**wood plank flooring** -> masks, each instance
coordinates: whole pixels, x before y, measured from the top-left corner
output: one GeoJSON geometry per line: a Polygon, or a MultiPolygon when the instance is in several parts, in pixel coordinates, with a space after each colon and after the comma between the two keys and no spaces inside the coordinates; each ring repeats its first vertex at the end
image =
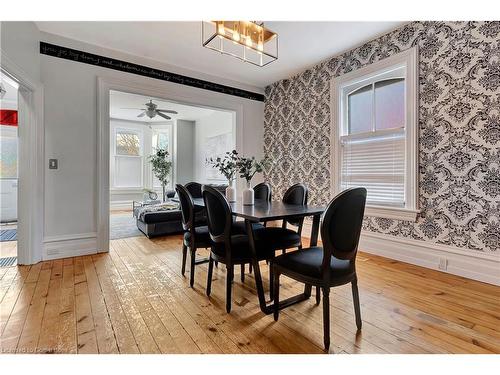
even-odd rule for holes
{"type": "MultiPolygon", "coordinates": [[[[44,262],[35,265],[0,268],[0,351],[6,353],[322,353],[322,308],[314,305],[314,298],[284,310],[278,322],[260,312],[252,273],[246,276],[245,283],[241,283],[237,267],[234,284],[232,313],[225,314],[225,267],[215,267],[211,298],[205,296],[207,265],[197,266],[194,290],[189,287],[188,278],[180,275],[181,251],[181,236],[172,236],[160,239],[132,238],[111,241],[111,253],[44,262]]],[[[357,264],[363,325],[362,332],[356,332],[350,286],[334,288],[331,293],[331,353],[500,353],[500,287],[481,283],[360,252],[357,264]]],[[[301,291],[303,286],[283,276],[281,297],[285,298],[301,291]]],[[[262,268],[267,292],[268,269],[264,262],[262,268]]]]}

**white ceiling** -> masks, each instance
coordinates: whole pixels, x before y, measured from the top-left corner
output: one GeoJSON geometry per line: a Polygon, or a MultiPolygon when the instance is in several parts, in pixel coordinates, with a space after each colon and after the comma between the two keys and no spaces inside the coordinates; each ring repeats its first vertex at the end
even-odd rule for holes
{"type": "Polygon", "coordinates": [[[196,121],[203,117],[209,116],[214,113],[214,110],[200,107],[180,104],[145,96],[121,92],[115,91],[110,91],[110,117],[117,119],[119,119],[149,123],[153,123],[160,122],[164,123],[169,121],[159,116],[155,116],[152,120],[146,116],[138,118],[137,115],[141,113],[141,108],[145,108],[145,103],[152,99],[153,103],[157,104],[159,109],[165,109],[177,111],[178,115],[170,114],[168,115],[174,120],[178,119],[196,121]],[[138,108],[138,110],[125,109],[123,108],[138,108]]]}
{"type": "Polygon", "coordinates": [[[201,47],[201,22],[54,22],[50,22],[36,22],[40,30],[100,46],[159,61],[165,63],[229,79],[262,88],[278,80],[292,76],[319,62],[389,31],[404,23],[402,22],[293,22],[273,21],[265,22],[265,26],[279,34],[279,59],[264,67],[256,67],[235,58],[201,47]]]}

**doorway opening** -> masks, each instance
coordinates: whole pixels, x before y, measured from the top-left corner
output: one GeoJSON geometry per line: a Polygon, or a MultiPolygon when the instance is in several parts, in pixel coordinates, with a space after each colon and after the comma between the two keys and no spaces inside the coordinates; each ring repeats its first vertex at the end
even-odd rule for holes
{"type": "Polygon", "coordinates": [[[0,70],[0,147],[1,151],[0,164],[0,266],[11,266],[17,263],[18,214],[18,181],[19,177],[18,168],[19,151],[18,130],[18,103],[19,85],[15,79],[2,70],[0,70]]]}
{"type": "MultiPolygon", "coordinates": [[[[225,179],[205,163],[207,158],[221,155],[236,148],[236,113],[232,111],[183,103],[150,96],[110,90],[109,97],[109,239],[145,236],[144,222],[145,214],[153,210],[168,210],[164,203],[168,203],[175,193],[175,183],[185,184],[193,181],[201,183],[220,184],[226,183],[225,179]],[[170,165],[164,185],[159,178],[158,170],[155,174],[151,158],[159,151],[165,151],[170,165]]],[[[156,225],[165,228],[165,236],[170,230],[175,231],[175,223],[159,221],[156,225]]],[[[156,235],[162,235],[163,231],[159,230],[156,235]]]]}

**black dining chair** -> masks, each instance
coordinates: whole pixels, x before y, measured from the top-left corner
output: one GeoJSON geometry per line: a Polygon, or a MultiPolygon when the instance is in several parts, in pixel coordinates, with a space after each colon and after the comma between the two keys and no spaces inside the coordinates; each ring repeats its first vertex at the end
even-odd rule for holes
{"type": "MultiPolygon", "coordinates": [[[[263,242],[267,242],[277,250],[281,250],[285,254],[286,249],[302,247],[301,237],[304,218],[301,217],[284,220],[281,227],[273,227],[255,228],[255,234],[256,238],[263,242]],[[297,231],[286,227],[288,223],[298,227],[297,231]]],[[[306,205],[308,197],[308,188],[303,184],[299,183],[290,187],[285,193],[281,202],[288,204],[301,205],[306,205]]]]}
{"type": "Polygon", "coordinates": [[[201,188],[202,185],[200,183],[194,182],[190,182],[185,184],[185,187],[189,192],[193,198],[200,198],[202,197],[201,188]]]}
{"type": "MultiPolygon", "coordinates": [[[[209,235],[213,243],[210,254],[208,270],[207,290],[206,294],[210,297],[213,267],[215,261],[226,265],[227,272],[226,277],[226,311],[229,313],[231,309],[231,299],[232,283],[234,276],[234,266],[240,264],[250,264],[253,260],[253,255],[250,246],[248,235],[234,232],[233,227],[233,220],[231,208],[225,197],[217,190],[209,186],[203,185],[202,190],[203,199],[207,210],[208,226],[209,235]]],[[[273,249],[263,246],[257,241],[256,244],[257,260],[267,260],[272,261],[275,255],[273,249]]]]}
{"type": "MultiPolygon", "coordinates": [[[[258,184],[253,188],[254,192],[254,198],[258,200],[263,200],[269,202],[271,201],[272,193],[271,184],[264,182],[258,184]]],[[[235,228],[241,232],[246,234],[246,229],[245,224],[242,220],[235,223],[235,228]]],[[[253,223],[252,225],[254,230],[257,230],[261,228],[267,226],[267,223],[259,224],[261,223],[253,223]]],[[[241,281],[244,282],[245,278],[245,266],[243,263],[241,266],[241,281]]],[[[249,266],[249,273],[252,273],[252,263],[249,266]]]]}
{"type": "Polygon", "coordinates": [[[357,328],[361,329],[362,324],[360,310],[355,263],[365,207],[367,192],[365,188],[353,188],[344,191],[337,195],[329,204],[324,215],[321,228],[322,247],[316,246],[281,255],[275,258],[273,265],[274,275],[274,320],[277,321],[279,316],[279,279],[282,274],[303,283],[322,288],[323,294],[323,310],[324,344],[325,350],[329,350],[330,342],[330,327],[329,298],[330,288],[351,283],[352,289],[355,315],[357,328]]]}
{"type": "MultiPolygon", "coordinates": [[[[308,190],[306,186],[301,183],[297,183],[289,188],[285,193],[282,199],[282,203],[301,205],[307,205],[308,199],[308,190]]],[[[304,217],[298,218],[291,218],[287,220],[283,220],[282,228],[287,229],[287,224],[297,227],[297,233],[300,239],[300,243],[297,247],[300,249],[302,247],[301,240],[304,217]]],[[[287,248],[283,248],[282,252],[285,253],[287,248]]],[[[291,248],[296,247],[294,246],[290,246],[291,248]]]]}
{"type": "Polygon", "coordinates": [[[190,286],[193,287],[194,283],[195,269],[195,265],[206,263],[208,259],[196,260],[196,251],[200,248],[209,248],[213,246],[208,230],[208,226],[201,226],[197,225],[197,219],[192,196],[186,187],[185,187],[180,184],[176,184],[176,190],[178,195],[181,208],[182,225],[185,232],[183,238],[182,257],[182,266],[181,273],[184,277],[185,272],[188,249],[190,254],[190,286]]]}
{"type": "Polygon", "coordinates": [[[254,197],[255,199],[264,200],[270,202],[272,197],[272,191],[271,186],[269,183],[263,182],[258,184],[253,188],[254,192],[254,197]]]}

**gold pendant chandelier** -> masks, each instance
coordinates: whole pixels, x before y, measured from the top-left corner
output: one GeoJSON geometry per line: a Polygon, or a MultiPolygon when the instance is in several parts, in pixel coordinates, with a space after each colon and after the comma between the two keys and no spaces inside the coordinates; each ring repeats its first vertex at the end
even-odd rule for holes
{"type": "Polygon", "coordinates": [[[278,59],[278,35],[270,30],[264,27],[263,23],[259,23],[248,21],[204,21],[202,24],[202,45],[207,48],[235,57],[258,66],[264,66],[278,59]]]}

